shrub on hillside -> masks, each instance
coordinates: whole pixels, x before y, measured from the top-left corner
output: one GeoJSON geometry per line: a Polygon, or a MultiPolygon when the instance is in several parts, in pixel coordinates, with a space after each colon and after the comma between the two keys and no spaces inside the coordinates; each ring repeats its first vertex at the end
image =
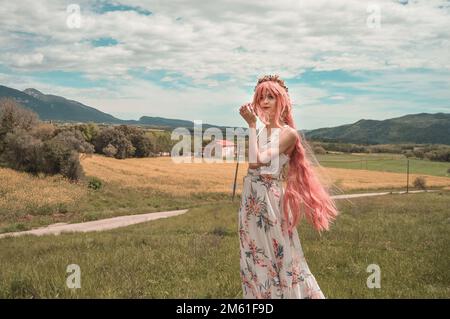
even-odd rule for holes
{"type": "Polygon", "coordinates": [[[424,177],[420,176],[418,177],[413,181],[413,185],[415,188],[422,189],[426,189],[426,181],[424,177]]]}

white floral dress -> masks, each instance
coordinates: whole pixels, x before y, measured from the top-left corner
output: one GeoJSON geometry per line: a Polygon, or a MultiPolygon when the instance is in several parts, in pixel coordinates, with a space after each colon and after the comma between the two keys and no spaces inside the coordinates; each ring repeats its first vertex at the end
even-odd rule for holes
{"type": "Polygon", "coordinates": [[[296,229],[289,235],[286,229],[282,212],[283,184],[283,174],[289,161],[288,155],[282,153],[279,158],[279,170],[273,174],[261,174],[261,168],[255,169],[249,169],[244,179],[241,203],[239,211],[240,263],[240,273],[242,281],[243,297],[247,299],[270,299],[283,298],[296,299],[325,298],[308,266],[303,253],[298,234],[296,229]]]}

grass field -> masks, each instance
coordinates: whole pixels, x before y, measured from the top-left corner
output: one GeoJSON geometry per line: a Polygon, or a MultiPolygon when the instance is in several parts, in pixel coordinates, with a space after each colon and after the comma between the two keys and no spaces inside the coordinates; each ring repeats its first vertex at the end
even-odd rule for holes
{"type": "MultiPolygon", "coordinates": [[[[406,173],[407,169],[407,159],[403,155],[397,154],[361,154],[356,153],[352,154],[331,154],[317,155],[317,158],[321,164],[326,167],[356,169],[385,172],[406,173]]],[[[450,174],[446,172],[450,167],[450,163],[416,159],[409,159],[409,172],[412,174],[421,174],[426,175],[450,177],[450,174]]]]}
{"type": "MultiPolygon", "coordinates": [[[[119,160],[97,155],[87,158],[83,158],[81,162],[87,175],[99,177],[104,183],[104,187],[98,191],[89,190],[86,183],[72,184],[58,176],[48,177],[37,177],[0,167],[0,233],[5,232],[18,231],[60,222],[80,222],[123,215],[145,213],[195,207],[213,202],[230,201],[236,165],[232,163],[211,164],[199,163],[191,163],[177,164],[167,157],[119,160]]],[[[406,189],[406,174],[367,170],[326,167],[320,173],[325,184],[333,183],[340,189],[335,194],[373,191],[377,190],[384,191],[406,189]]],[[[441,187],[450,188],[450,178],[446,177],[426,175],[427,186],[434,188],[441,187]]],[[[249,165],[241,162],[238,173],[236,193],[240,194],[242,187],[242,181],[249,165]]],[[[410,174],[410,187],[415,177],[422,175],[410,174]]],[[[340,155],[336,155],[335,160],[347,159],[340,155]]],[[[428,165],[436,165],[432,161],[428,165]]]]}
{"type": "Polygon", "coordinates": [[[148,187],[126,187],[114,182],[106,182],[100,190],[89,189],[86,183],[73,184],[58,176],[38,177],[4,168],[0,168],[0,233],[26,230],[37,227],[62,222],[81,222],[123,215],[156,212],[194,207],[213,202],[219,202],[230,196],[220,193],[206,193],[198,192],[188,196],[181,194],[175,195],[148,187]]]}
{"type": "MultiPolygon", "coordinates": [[[[216,203],[194,208],[184,215],[100,233],[66,234],[58,236],[5,238],[0,241],[0,298],[86,298],[90,297],[173,298],[242,298],[239,274],[239,244],[237,234],[237,216],[239,201],[233,203],[216,203]],[[70,264],[78,264],[81,270],[81,289],[72,290],[66,287],[66,267],[70,264]]],[[[449,252],[450,238],[450,192],[401,195],[391,195],[358,199],[337,202],[341,214],[331,231],[320,236],[306,223],[300,224],[299,231],[306,258],[327,298],[450,298],[449,252]],[[365,271],[370,264],[378,264],[381,270],[381,289],[368,289],[365,282],[370,274],[365,271]]]]}
{"type": "MultiPolygon", "coordinates": [[[[119,183],[124,186],[137,188],[150,187],[176,195],[203,192],[231,193],[236,167],[236,163],[215,163],[211,164],[201,163],[175,163],[168,157],[118,160],[102,156],[94,155],[93,157],[83,159],[82,164],[88,175],[96,176],[106,181],[119,183]]],[[[344,191],[367,189],[399,188],[406,187],[406,174],[398,172],[387,172],[372,170],[325,167],[324,171],[319,171],[324,183],[329,185],[333,183],[344,191]]],[[[450,186],[450,178],[446,177],[426,175],[427,186],[442,187],[450,186]]],[[[237,180],[239,192],[248,166],[248,163],[240,163],[237,180]]],[[[410,174],[410,185],[416,177],[424,174],[410,174]]]]}

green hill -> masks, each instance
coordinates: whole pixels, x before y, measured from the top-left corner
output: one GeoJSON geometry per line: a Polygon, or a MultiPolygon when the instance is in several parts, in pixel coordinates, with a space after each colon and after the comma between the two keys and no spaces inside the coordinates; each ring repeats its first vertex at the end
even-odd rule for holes
{"type": "Polygon", "coordinates": [[[365,144],[390,144],[403,143],[432,144],[445,144],[450,145],[450,113],[438,113],[434,114],[424,113],[420,113],[384,120],[367,120],[363,119],[351,124],[328,128],[323,128],[307,131],[304,136],[311,139],[332,142],[339,142],[365,144]]]}

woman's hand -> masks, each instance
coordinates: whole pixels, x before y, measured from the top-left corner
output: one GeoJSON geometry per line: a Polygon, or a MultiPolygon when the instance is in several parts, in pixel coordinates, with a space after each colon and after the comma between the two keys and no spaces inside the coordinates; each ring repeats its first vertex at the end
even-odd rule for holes
{"type": "Polygon", "coordinates": [[[247,104],[242,105],[239,110],[240,114],[248,124],[250,126],[254,126],[256,125],[256,121],[257,119],[252,107],[252,105],[251,103],[247,103],[247,104]]]}

